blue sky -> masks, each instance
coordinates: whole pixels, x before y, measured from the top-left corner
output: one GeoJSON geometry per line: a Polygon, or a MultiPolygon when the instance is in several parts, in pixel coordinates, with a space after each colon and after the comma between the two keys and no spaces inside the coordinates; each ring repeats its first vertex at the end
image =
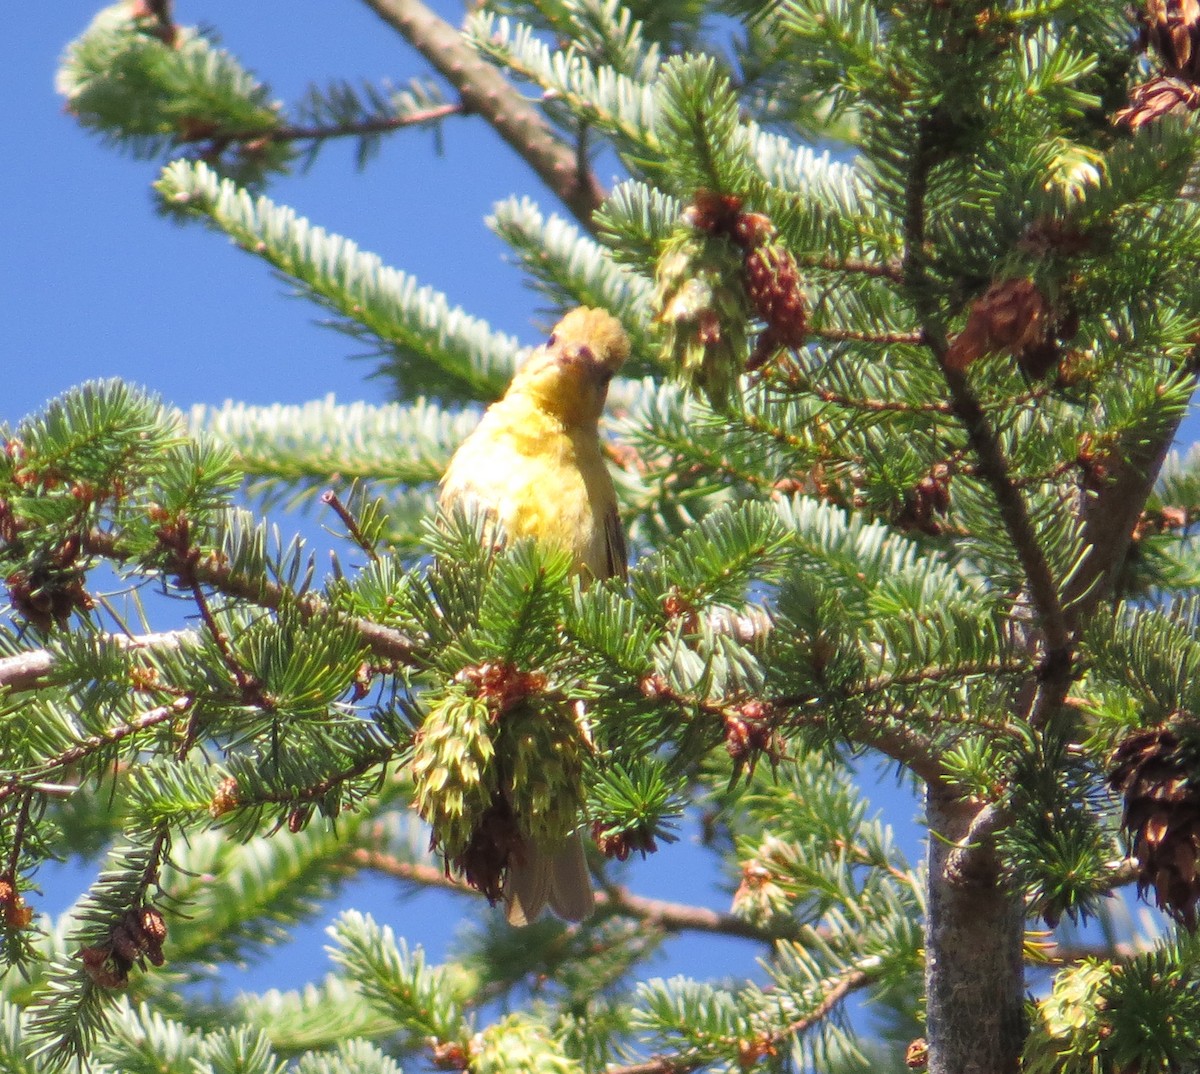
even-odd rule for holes
{"type": "MultiPolygon", "coordinates": [[[[0,55],[0,98],[8,103],[8,119],[0,128],[0,205],[4,214],[0,254],[0,384],[0,421],[14,422],[63,390],[86,379],[116,376],[144,385],[179,407],[236,399],[255,404],[298,403],[334,393],[341,400],[385,401],[385,383],[369,379],[370,363],[351,360],[356,345],[347,337],[313,325],[320,312],[293,298],[262,264],[200,226],[180,227],[155,215],[149,190],[158,165],[121,157],[80,130],[64,112],[53,87],[54,68],[65,44],[83,29],[97,8],[84,0],[58,0],[49,4],[18,4],[9,14],[0,55]]],[[[482,221],[495,202],[513,194],[529,194],[549,212],[556,207],[529,171],[479,120],[452,120],[444,126],[444,155],[436,156],[430,133],[415,131],[394,136],[364,174],[355,174],[352,145],[328,145],[311,170],[276,183],[270,195],[326,229],[343,234],[502,329],[534,343],[537,299],[482,221]]],[[[428,69],[366,6],[353,0],[177,0],[179,21],[217,26],[225,44],[285,101],[297,100],[309,83],[340,79],[401,82],[428,69]]],[[[400,904],[393,883],[374,880],[351,888],[338,904],[366,909],[410,938],[430,942],[435,958],[457,919],[460,905],[430,894],[400,904]]],[[[253,987],[292,986],[325,973],[322,934],[331,912],[299,932],[295,943],[254,973],[229,979],[253,987]]],[[[703,853],[677,844],[631,874],[639,891],[683,899],[694,896],[706,863],[703,853]]],[[[679,944],[660,972],[744,972],[751,965],[741,944],[707,938],[679,944]]],[[[881,798],[913,851],[911,801],[884,788],[881,798]]],[[[463,5],[443,1],[432,6],[457,22],[463,5]]],[[[61,889],[45,905],[57,909],[67,902],[61,889]]],[[[720,906],[720,894],[709,889],[707,902],[720,906]]],[[[1191,419],[1186,442],[1198,432],[1191,419]]]]}
{"type": "MultiPolygon", "coordinates": [[[[6,372],[0,419],[13,421],[80,379],[117,375],[143,384],[179,406],[237,398],[251,403],[300,402],[336,392],[339,398],[383,400],[384,385],[366,380],[370,365],[346,361],[355,344],[334,332],[313,328],[314,308],[286,296],[285,288],[256,260],[199,226],[175,226],[154,215],[149,189],[157,164],[122,157],[78,129],[52,88],[55,66],[65,44],[85,27],[97,7],[83,0],[19,7],[16,32],[6,36],[0,86],[11,111],[0,138],[7,165],[0,174],[0,203],[6,207],[5,238],[0,248],[6,312],[0,334],[0,365],[6,372]]],[[[435,156],[430,132],[410,131],[392,139],[364,175],[355,174],[351,144],[329,145],[311,171],[284,179],[269,193],[275,199],[444,291],[458,304],[531,342],[530,313],[536,303],[514,267],[501,264],[502,246],[482,223],[493,203],[513,192],[538,193],[537,181],[480,121],[460,120],[445,126],[445,155],[435,156]]],[[[339,79],[404,82],[428,69],[364,4],[308,0],[185,0],[176,7],[179,21],[216,26],[225,44],[287,103],[299,99],[309,83],[339,79]]],[[[443,2],[434,6],[456,20],[461,4],[443,2]]]]}

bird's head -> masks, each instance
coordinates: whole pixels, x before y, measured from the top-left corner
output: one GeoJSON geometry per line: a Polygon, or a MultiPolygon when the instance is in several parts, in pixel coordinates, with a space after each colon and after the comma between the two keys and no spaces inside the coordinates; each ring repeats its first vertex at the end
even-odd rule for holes
{"type": "Polygon", "coordinates": [[[603,310],[581,307],[568,312],[555,327],[546,344],[533,352],[514,378],[508,394],[524,394],[542,410],[570,426],[596,422],[602,412],[611,378],[621,367],[629,355],[629,341],[619,321],[603,310]]]}

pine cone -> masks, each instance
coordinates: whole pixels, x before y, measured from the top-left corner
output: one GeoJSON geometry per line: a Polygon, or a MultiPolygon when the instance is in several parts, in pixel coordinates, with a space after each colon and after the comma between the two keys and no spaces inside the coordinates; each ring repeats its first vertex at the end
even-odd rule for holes
{"type": "Polygon", "coordinates": [[[1200,896],[1200,878],[1197,867],[1200,856],[1200,781],[1193,778],[1194,773],[1199,774],[1197,749],[1181,741],[1178,731],[1169,725],[1132,732],[1114,751],[1109,785],[1124,795],[1123,822],[1138,869],[1137,884],[1139,896],[1152,886],[1157,905],[1193,932],[1196,928],[1196,904],[1200,896]]]}
{"type": "Polygon", "coordinates": [[[1200,88],[1182,79],[1165,75],[1159,76],[1130,90],[1128,106],[1114,113],[1113,122],[1135,130],[1167,114],[1178,114],[1195,110],[1200,104],[1200,88]]]}
{"type": "Polygon", "coordinates": [[[939,536],[944,528],[940,520],[948,514],[951,504],[949,487],[952,475],[950,468],[945,463],[938,463],[907,494],[902,508],[894,523],[902,531],[917,531],[930,536],[939,536]]]}
{"type": "Polygon", "coordinates": [[[481,892],[493,906],[503,897],[505,880],[515,856],[522,854],[526,845],[511,807],[502,794],[497,793],[488,809],[479,817],[466,846],[451,862],[469,886],[481,892]]]}
{"type": "Polygon", "coordinates": [[[7,929],[16,930],[26,929],[31,925],[34,914],[32,907],[28,906],[11,878],[2,878],[0,882],[0,916],[3,920],[3,924],[7,929]]]}
{"type": "Polygon", "coordinates": [[[1147,0],[1141,18],[1148,40],[1157,53],[1167,73],[1192,81],[1200,81],[1200,0],[1147,0]]]}
{"type": "Polygon", "coordinates": [[[798,267],[790,252],[778,241],[770,240],[747,252],[744,261],[748,297],[756,312],[766,325],[746,366],[751,370],[758,368],[781,348],[797,348],[804,345],[808,331],[807,313],[798,267]]]}
{"type": "Polygon", "coordinates": [[[1010,353],[1020,361],[1025,353],[1036,353],[1050,338],[1052,330],[1050,306],[1033,280],[1026,278],[1012,278],[994,282],[986,292],[972,303],[965,327],[948,348],[945,361],[947,367],[961,372],[983,355],[991,353],[1010,353]]]}

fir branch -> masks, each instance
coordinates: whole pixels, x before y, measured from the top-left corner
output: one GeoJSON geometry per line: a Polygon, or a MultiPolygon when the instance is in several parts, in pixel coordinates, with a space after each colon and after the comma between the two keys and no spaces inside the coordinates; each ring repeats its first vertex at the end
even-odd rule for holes
{"type": "Polygon", "coordinates": [[[348,767],[332,772],[316,782],[302,786],[290,786],[285,790],[266,793],[245,794],[239,789],[236,808],[253,807],[272,803],[283,804],[318,802],[326,797],[329,793],[343,784],[362,776],[393,758],[394,750],[389,747],[380,747],[376,751],[365,754],[348,767]]]}
{"type": "Polygon", "coordinates": [[[871,984],[875,977],[864,969],[855,969],[847,973],[826,992],[822,1000],[809,1012],[781,1029],[774,1031],[769,1035],[772,1043],[778,1044],[790,1037],[797,1036],[807,1031],[830,1014],[835,1006],[851,994],[871,984]]]}
{"type": "Polygon", "coordinates": [[[939,757],[939,751],[932,740],[911,727],[904,725],[897,720],[881,720],[874,727],[865,721],[863,725],[856,729],[854,737],[856,743],[873,749],[910,770],[928,786],[942,786],[946,781],[939,757]]]}
{"type": "Polygon", "coordinates": [[[590,230],[592,213],[601,205],[605,195],[593,172],[581,168],[576,149],[557,136],[537,109],[522,96],[498,70],[467,46],[457,31],[418,0],[365,0],[369,7],[398,32],[458,90],[465,108],[483,117],[512,148],[521,156],[581,223],[590,230]]]}
{"type": "MultiPolygon", "coordinates": [[[[11,841],[11,849],[4,872],[0,874],[0,880],[7,882],[10,891],[15,888],[15,882],[19,871],[20,861],[24,847],[26,830],[29,820],[34,791],[28,789],[22,798],[9,837],[11,841]]],[[[0,788],[0,800],[4,797],[3,792],[9,788],[0,788]]]]}
{"type": "Polygon", "coordinates": [[[930,667],[900,674],[884,674],[874,677],[844,691],[844,697],[865,696],[885,691],[896,686],[919,685],[982,675],[993,676],[1009,674],[1018,674],[1028,669],[1027,662],[1020,660],[996,660],[983,662],[971,661],[961,664],[930,667]]]}
{"type": "Polygon", "coordinates": [[[424,887],[436,887],[475,897],[481,893],[453,877],[443,868],[429,864],[406,861],[395,855],[367,847],[359,847],[350,852],[350,860],[359,867],[424,887]]]}
{"type": "Polygon", "coordinates": [[[203,622],[222,662],[232,677],[245,704],[260,708],[270,708],[270,702],[263,692],[261,685],[234,655],[226,635],[216,621],[195,568],[199,550],[192,545],[190,539],[190,527],[186,519],[180,519],[176,523],[162,526],[158,531],[160,544],[168,554],[168,565],[180,585],[189,590],[203,622]]]}
{"type": "MultiPolygon", "coordinates": [[[[802,1016],[782,1027],[764,1032],[756,1040],[735,1042],[745,1047],[747,1056],[763,1057],[774,1054],[775,1048],[789,1039],[803,1034],[828,1017],[836,1006],[852,994],[872,984],[876,977],[864,969],[854,969],[843,975],[825,991],[820,1001],[802,1016]]],[[[711,1063],[710,1057],[700,1057],[680,1054],[655,1056],[644,1062],[606,1068],[605,1074],[689,1074],[711,1063]]]]}
{"type": "Polygon", "coordinates": [[[300,405],[259,407],[230,402],[221,407],[193,406],[188,419],[193,434],[213,440],[231,452],[239,470],[257,486],[267,482],[293,490],[324,489],[334,480],[425,486],[439,480],[455,449],[477,424],[480,415],[470,408],[452,409],[421,398],[409,404],[370,405],[362,402],[339,404],[332,395],[300,405]]]}
{"type": "Polygon", "coordinates": [[[26,788],[31,777],[39,778],[64,769],[93,754],[116,744],[137,733],[170,721],[188,712],[196,700],[190,697],[181,697],[170,703],[150,710],[133,719],[112,728],[102,734],[92,735],[57,755],[48,759],[35,771],[6,776],[0,790],[0,801],[26,788]]]}
{"type": "MultiPolygon", "coordinates": [[[[210,557],[198,559],[193,568],[197,581],[230,596],[242,599],[262,607],[276,611],[293,601],[302,617],[311,618],[330,612],[324,599],[312,594],[296,597],[289,588],[260,577],[251,578],[238,574],[225,563],[210,557]]],[[[363,642],[375,655],[408,667],[424,667],[424,662],[413,642],[400,632],[360,617],[353,617],[347,621],[363,642]]],[[[96,529],[84,535],[83,546],[86,552],[118,563],[126,561],[131,557],[113,534],[96,529]]]]}
{"type": "Polygon", "coordinates": [[[870,398],[852,398],[814,384],[810,386],[811,392],[821,401],[849,409],[866,411],[872,413],[920,413],[951,414],[951,409],[948,403],[911,403],[894,400],[870,398]]]}
{"type": "Polygon", "coordinates": [[[362,549],[371,561],[378,562],[380,557],[373,542],[369,541],[363,533],[354,515],[338,496],[336,492],[331,489],[324,492],[320,498],[321,502],[331,507],[345,526],[348,533],[358,547],[362,549]]]}
{"type": "Polygon", "coordinates": [[[229,236],[244,249],[260,257],[294,281],[310,298],[339,315],[332,325],[356,338],[372,340],[390,360],[386,369],[408,390],[411,377],[418,377],[424,388],[435,388],[442,399],[461,398],[490,401],[503,392],[515,366],[519,349],[513,338],[491,331],[485,323],[452,306],[445,295],[384,264],[380,258],[263,197],[253,198],[247,190],[202,163],[176,161],[166,166],[155,186],[165,208],[184,217],[199,217],[229,236]]]}
{"type": "Polygon", "coordinates": [[[950,406],[964,428],[978,461],[979,476],[986,482],[998,504],[1003,521],[1024,569],[1028,588],[1045,639],[1046,651],[1043,670],[1046,678],[1054,676],[1059,704],[1066,693],[1071,678],[1072,638],[1062,599],[1022,496],[1010,476],[1003,448],[980,402],[971,389],[964,373],[947,365],[948,342],[943,327],[938,322],[931,281],[926,268],[926,199],[929,175],[934,162],[933,120],[927,118],[920,126],[905,187],[903,275],[905,283],[921,318],[924,340],[941,367],[950,395],[950,406]]]}
{"type": "Polygon", "coordinates": [[[1031,598],[1046,640],[1045,668],[1048,672],[1061,666],[1069,670],[1072,640],[1064,607],[1044,551],[1037,537],[1025,503],[1009,472],[1003,449],[981,406],[962,373],[945,367],[945,341],[943,336],[931,344],[941,363],[951,395],[952,409],[963,425],[978,461],[977,474],[987,483],[998,503],[1003,520],[1024,567],[1031,598]]]}
{"type": "Polygon", "coordinates": [[[881,262],[858,258],[833,255],[799,254],[796,259],[801,265],[832,271],[887,279],[897,283],[904,282],[903,265],[896,261],[881,262]]]}

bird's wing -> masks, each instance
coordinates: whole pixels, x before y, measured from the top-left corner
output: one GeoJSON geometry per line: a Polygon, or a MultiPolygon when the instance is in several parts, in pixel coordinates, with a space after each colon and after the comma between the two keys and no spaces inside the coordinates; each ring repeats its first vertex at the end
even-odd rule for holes
{"type": "Polygon", "coordinates": [[[507,875],[504,883],[503,893],[506,921],[517,928],[525,926],[536,920],[542,912],[550,895],[552,883],[552,861],[549,856],[527,841],[522,847],[510,856],[507,875]]]}
{"type": "Polygon", "coordinates": [[[577,831],[569,837],[563,846],[556,851],[551,863],[549,898],[550,906],[557,915],[565,920],[579,922],[587,918],[594,908],[594,898],[583,843],[580,835],[577,831]]]}
{"type": "Polygon", "coordinates": [[[625,577],[627,573],[627,552],[625,539],[615,500],[609,505],[604,517],[605,548],[607,577],[625,577]]]}

